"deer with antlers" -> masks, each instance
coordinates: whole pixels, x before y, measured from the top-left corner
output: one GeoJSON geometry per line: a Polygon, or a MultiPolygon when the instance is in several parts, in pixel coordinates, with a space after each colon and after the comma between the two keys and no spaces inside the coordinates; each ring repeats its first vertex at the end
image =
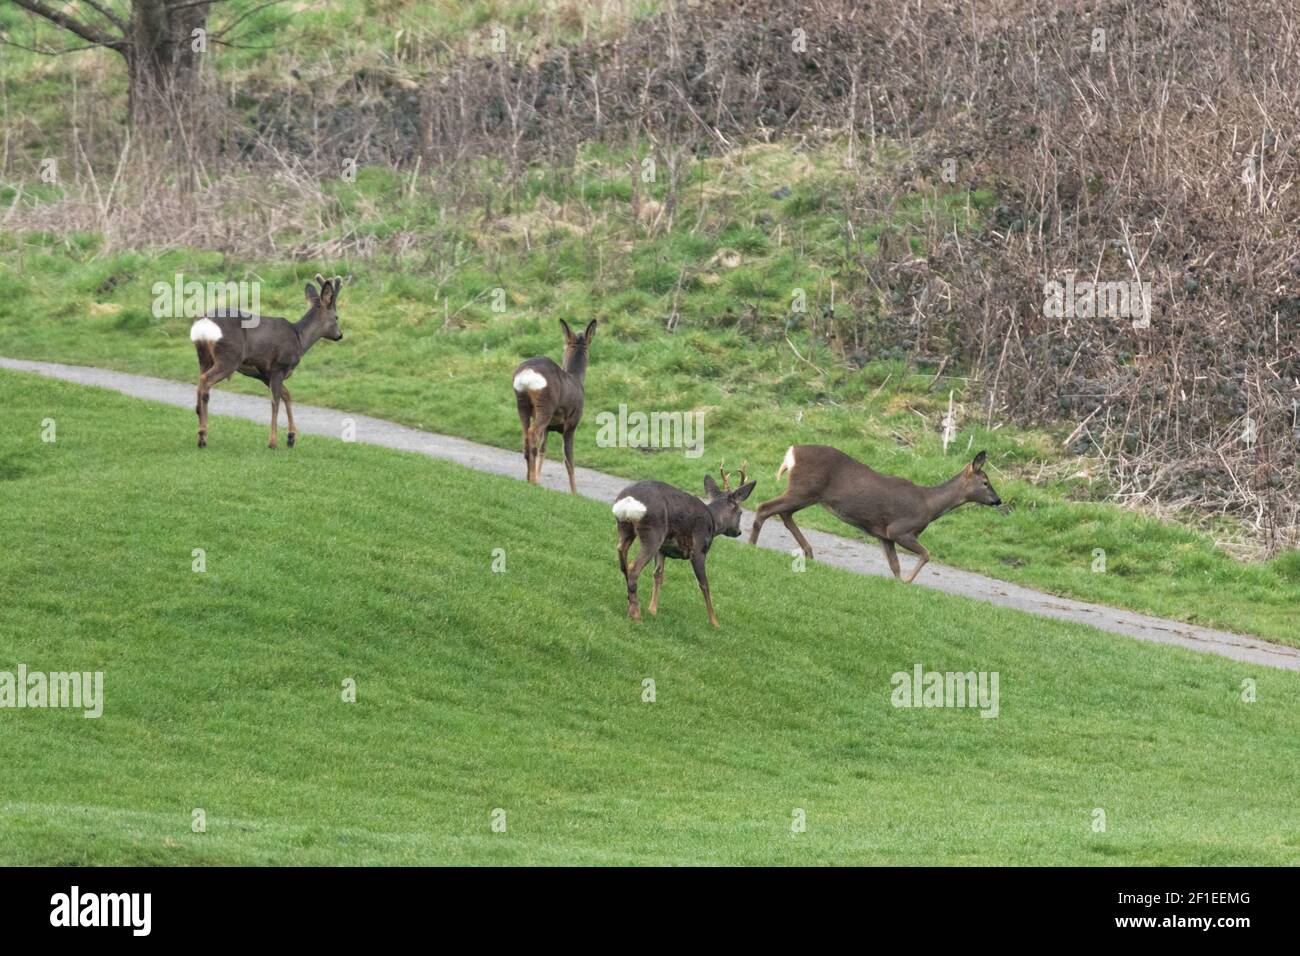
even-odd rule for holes
{"type": "Polygon", "coordinates": [[[263,316],[242,312],[222,312],[203,317],[193,323],[190,336],[197,352],[200,371],[196,409],[199,419],[198,448],[207,447],[208,407],[211,388],[238,372],[261,381],[271,389],[272,405],[269,448],[276,449],[278,441],[278,414],[280,401],[284,401],[288,427],[287,444],[291,449],[295,446],[296,434],[290,395],[283,385],[308,349],[323,337],[337,342],[343,338],[338,322],[337,301],[343,279],[337,276],[328,281],[318,273],[315,278],[320,290],[309,282],[304,288],[309,309],[297,323],[275,316],[263,316]]]}
{"type": "Polygon", "coordinates": [[[706,558],[713,540],[718,535],[740,537],[741,503],[748,498],[757,482],[746,482],[745,465],[741,468],[738,488],[732,489],[729,475],[720,464],[721,489],[709,474],[704,479],[707,501],[665,483],[651,480],[635,482],[620,492],[611,508],[617,521],[619,565],[627,584],[629,618],[641,620],[636,584],[640,574],[651,560],[655,561],[652,596],[648,610],[651,615],[656,615],[666,557],[690,560],[706,605],[709,622],[715,627],[720,626],[713,607],[705,569],[706,558]],[[633,540],[641,541],[637,556],[629,569],[627,556],[633,540]]]}

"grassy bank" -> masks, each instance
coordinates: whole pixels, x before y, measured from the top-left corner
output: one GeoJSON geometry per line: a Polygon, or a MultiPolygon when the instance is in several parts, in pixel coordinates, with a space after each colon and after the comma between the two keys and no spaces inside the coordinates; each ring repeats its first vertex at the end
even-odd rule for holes
{"type": "MultiPolygon", "coordinates": [[[[1,236],[0,354],[104,366],[185,381],[196,375],[186,318],[155,316],[153,285],[184,279],[257,281],[263,312],[296,316],[302,311],[302,283],[319,269],[353,276],[341,299],[346,341],[317,345],[294,378],[295,400],[361,412],[506,447],[520,443],[509,374],[520,358],[560,352],[559,318],[600,321],[588,382],[587,418],[577,437],[577,462],[632,478],[655,477],[693,488],[719,460],[748,461],[760,481],[755,502],[780,491],[772,476],[789,443],[832,443],[883,471],[930,483],[949,478],[973,452],[987,448],[1006,513],[964,510],[946,518],[925,535],[936,559],[1057,593],[1300,644],[1300,553],[1265,562],[1243,563],[1215,545],[1239,528],[1166,522],[1108,504],[1101,465],[1061,447],[1068,427],[1016,428],[966,399],[966,381],[920,358],[869,347],[845,356],[845,345],[830,338],[822,311],[860,272],[858,263],[879,257],[885,237],[897,243],[930,224],[965,229],[989,207],[987,194],[917,188],[896,196],[871,221],[846,228],[853,182],[890,181],[900,159],[883,150],[875,165],[845,173],[842,149],[834,144],[811,150],[782,145],[756,147],[700,164],[669,222],[646,225],[633,216],[626,154],[591,147],[576,178],[534,172],[516,190],[514,206],[488,215],[442,208],[396,173],[364,171],[356,183],[334,182],[322,216],[339,233],[366,235],[390,246],[365,257],[314,262],[256,261],[196,250],[110,251],[98,236],[1,236]],[[700,458],[676,449],[600,447],[597,415],[630,411],[702,414],[704,441],[700,458]],[[950,391],[956,403],[957,433],[947,456],[940,432],[950,391]]],[[[806,521],[825,530],[846,530],[830,516],[813,510],[806,521]]],[[[647,185],[646,202],[668,199],[661,183],[647,185]]],[[[239,378],[221,387],[260,392],[260,384],[239,378]]]]}
{"type": "Polygon", "coordinates": [[[2,372],[0,397],[12,426],[0,433],[6,508],[0,513],[3,669],[104,671],[105,713],[95,721],[69,710],[0,711],[0,859],[3,863],[880,863],[1287,864],[1300,860],[1300,815],[1276,795],[1296,789],[1299,676],[1139,642],[815,565],[795,576],[783,556],[723,542],[709,564],[722,629],[709,628],[688,569],[671,564],[659,618],[629,623],[605,507],[414,456],[311,437],[292,453],[263,450],[263,428],[229,419],[223,440],[201,455],[192,446],[190,413],[62,383],[2,372]],[[996,720],[971,709],[894,709],[891,675],[921,662],[927,670],[999,672],[1000,702],[996,720]],[[1241,701],[1242,678],[1258,680],[1258,702],[1241,701]],[[207,833],[191,832],[194,809],[205,811],[207,833]],[[57,442],[41,442],[43,420],[54,419],[57,442]],[[347,678],[356,681],[356,703],[340,699],[347,678]],[[505,573],[492,572],[495,548],[505,550],[505,573]],[[506,832],[490,829],[495,809],[505,811],[506,832]],[[806,832],[791,832],[796,809],[806,813],[806,832]],[[194,549],[203,549],[206,571],[194,572],[194,549]]]}

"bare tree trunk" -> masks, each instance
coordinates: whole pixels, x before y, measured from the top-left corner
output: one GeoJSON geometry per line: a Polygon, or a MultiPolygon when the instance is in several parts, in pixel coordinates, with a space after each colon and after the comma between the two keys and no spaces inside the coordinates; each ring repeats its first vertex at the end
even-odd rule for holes
{"type": "Polygon", "coordinates": [[[202,54],[196,48],[206,49],[207,35],[195,32],[204,30],[211,2],[184,4],[169,3],[165,0],[133,0],[127,42],[121,51],[127,60],[129,83],[129,114],[132,127],[137,130],[169,122],[176,107],[184,103],[194,87],[202,54]]]}
{"type": "Polygon", "coordinates": [[[129,11],[89,0],[95,16],[83,16],[84,10],[78,6],[46,0],[12,0],[20,8],[63,29],[83,42],[113,50],[125,59],[128,70],[130,125],[135,132],[146,133],[173,128],[183,117],[183,109],[195,85],[201,58],[208,48],[206,23],[213,0],[131,0],[129,11]]]}

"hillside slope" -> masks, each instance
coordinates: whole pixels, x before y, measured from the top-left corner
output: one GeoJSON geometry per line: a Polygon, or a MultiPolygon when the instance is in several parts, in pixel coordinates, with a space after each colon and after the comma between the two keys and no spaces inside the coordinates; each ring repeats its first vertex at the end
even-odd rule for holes
{"type": "Polygon", "coordinates": [[[0,863],[768,863],[1294,863],[1300,860],[1300,808],[1277,797],[1297,789],[1300,677],[1150,646],[814,565],[796,576],[784,557],[724,542],[709,561],[721,630],[707,628],[696,586],[680,563],[670,565],[660,617],[627,622],[610,517],[603,506],[416,457],[311,437],[292,452],[266,452],[262,428],[223,419],[223,440],[201,455],[192,448],[192,413],[8,372],[0,375],[0,401],[12,426],[0,434],[0,477],[4,486],[0,668],[103,670],[106,708],[97,721],[72,711],[26,710],[0,714],[0,863]],[[1000,702],[996,720],[969,709],[894,709],[890,676],[920,663],[928,670],[999,672],[1000,702]],[[1242,702],[1242,679],[1257,680],[1257,702],[1242,702]],[[207,833],[191,833],[193,809],[206,812],[207,833]],[[344,679],[356,680],[356,704],[341,701],[344,679]],[[492,832],[491,813],[505,810],[506,832],[492,832]],[[41,442],[44,420],[53,419],[58,441],[41,442]],[[806,812],[807,832],[791,832],[795,811],[806,812]],[[505,550],[505,573],[491,570],[496,548],[505,550]],[[1096,809],[1105,810],[1106,832],[1093,832],[1096,809]],[[644,680],[654,680],[655,702],[643,702],[644,680]],[[206,571],[193,572],[194,549],[202,549],[206,571]]]}

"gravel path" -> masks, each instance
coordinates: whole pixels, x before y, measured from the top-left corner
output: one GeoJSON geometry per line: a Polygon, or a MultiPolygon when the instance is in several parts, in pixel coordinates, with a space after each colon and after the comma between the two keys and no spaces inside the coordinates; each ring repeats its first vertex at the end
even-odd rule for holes
{"type": "MultiPolygon", "coordinates": [[[[919,585],[1045,617],[1076,622],[1142,640],[1178,646],[1246,662],[1300,671],[1300,649],[1285,647],[1264,640],[1045,594],[1025,587],[931,562],[916,580],[919,585]]],[[[523,480],[525,468],[521,451],[510,451],[407,427],[379,419],[295,403],[295,416],[299,434],[340,437],[351,420],[356,441],[449,460],[474,469],[523,480]]],[[[193,409],[195,385],[94,368],[0,358],[0,367],[111,389],[127,395],[193,409]]],[[[804,528],[818,561],[861,573],[887,576],[889,572],[879,545],[804,528]]],[[[212,414],[238,417],[269,425],[270,395],[254,397],[215,390],[209,407],[212,414]]],[[[577,483],[581,494],[608,503],[630,480],[582,468],[576,468],[577,483]]],[[[797,547],[779,521],[767,522],[759,545],[791,554],[797,547]]],[[[568,493],[563,462],[549,459],[542,478],[547,487],[568,493]]],[[[746,536],[753,514],[746,512],[744,526],[746,536]]],[[[214,431],[215,441],[222,441],[219,423],[214,431]]],[[[281,453],[293,454],[285,448],[281,434],[281,453]]]]}

